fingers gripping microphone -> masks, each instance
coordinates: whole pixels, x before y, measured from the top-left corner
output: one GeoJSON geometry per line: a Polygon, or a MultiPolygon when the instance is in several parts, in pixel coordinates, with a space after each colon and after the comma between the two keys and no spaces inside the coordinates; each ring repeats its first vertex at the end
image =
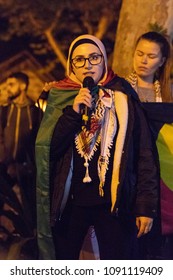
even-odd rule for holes
{"type": "MultiPolygon", "coordinates": [[[[89,114],[90,108],[86,106],[84,106],[84,109],[82,111],[82,122],[83,122],[82,126],[88,126],[89,124],[89,114]]],[[[88,76],[84,78],[83,82],[83,86],[84,88],[88,88],[91,91],[95,85],[94,79],[92,77],[88,76]]]]}

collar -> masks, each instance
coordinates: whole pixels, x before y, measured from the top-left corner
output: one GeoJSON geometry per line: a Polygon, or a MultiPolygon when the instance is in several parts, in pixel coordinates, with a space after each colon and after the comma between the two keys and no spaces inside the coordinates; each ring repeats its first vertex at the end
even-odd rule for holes
{"type": "Polygon", "coordinates": [[[112,104],[113,96],[113,91],[109,89],[107,89],[100,87],[99,92],[99,98],[107,108],[111,108],[112,104]]]}

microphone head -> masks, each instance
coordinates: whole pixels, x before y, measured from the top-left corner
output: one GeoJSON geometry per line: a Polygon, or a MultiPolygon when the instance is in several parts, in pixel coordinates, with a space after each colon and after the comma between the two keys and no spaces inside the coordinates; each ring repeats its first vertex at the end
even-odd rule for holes
{"type": "Polygon", "coordinates": [[[83,81],[83,87],[85,87],[89,89],[89,90],[93,90],[92,89],[95,85],[94,79],[90,76],[86,76],[83,81]]]}

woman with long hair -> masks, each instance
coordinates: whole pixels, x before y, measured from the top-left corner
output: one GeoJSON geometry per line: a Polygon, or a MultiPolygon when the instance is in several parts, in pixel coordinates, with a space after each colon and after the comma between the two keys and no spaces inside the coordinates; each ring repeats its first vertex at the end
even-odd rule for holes
{"type": "MultiPolygon", "coordinates": [[[[153,31],[142,34],[137,40],[135,47],[134,55],[133,60],[133,72],[125,78],[130,83],[137,93],[139,98],[141,102],[164,102],[168,103],[173,102],[173,99],[171,87],[171,81],[170,77],[171,71],[171,45],[166,37],[161,34],[153,31]]],[[[165,249],[169,240],[169,246],[171,247],[173,243],[173,234],[167,235],[164,230],[165,218],[165,194],[163,198],[163,189],[161,185],[161,214],[158,218],[158,222],[156,224],[153,228],[152,232],[146,237],[140,239],[139,242],[141,249],[141,258],[147,258],[151,259],[164,258],[166,257],[165,249]],[[160,220],[161,215],[161,222],[160,220]]],[[[166,113],[164,110],[164,115],[166,113]]],[[[171,198],[168,199],[171,201],[171,198]]]]}
{"type": "Polygon", "coordinates": [[[133,64],[134,71],[127,77],[127,79],[138,94],[139,98],[142,102],[172,102],[173,98],[171,92],[170,74],[171,70],[171,47],[166,37],[155,31],[142,34],[137,40],[134,53],[133,64]]]}

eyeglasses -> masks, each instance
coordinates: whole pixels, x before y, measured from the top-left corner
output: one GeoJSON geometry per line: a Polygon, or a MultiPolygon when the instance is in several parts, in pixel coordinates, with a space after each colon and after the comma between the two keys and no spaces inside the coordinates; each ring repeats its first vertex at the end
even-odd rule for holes
{"type": "Polygon", "coordinates": [[[100,54],[95,54],[93,55],[89,56],[91,57],[86,58],[78,56],[71,60],[72,64],[77,68],[81,68],[85,66],[86,62],[87,59],[91,65],[97,65],[101,63],[102,59],[103,56],[100,54]]]}

